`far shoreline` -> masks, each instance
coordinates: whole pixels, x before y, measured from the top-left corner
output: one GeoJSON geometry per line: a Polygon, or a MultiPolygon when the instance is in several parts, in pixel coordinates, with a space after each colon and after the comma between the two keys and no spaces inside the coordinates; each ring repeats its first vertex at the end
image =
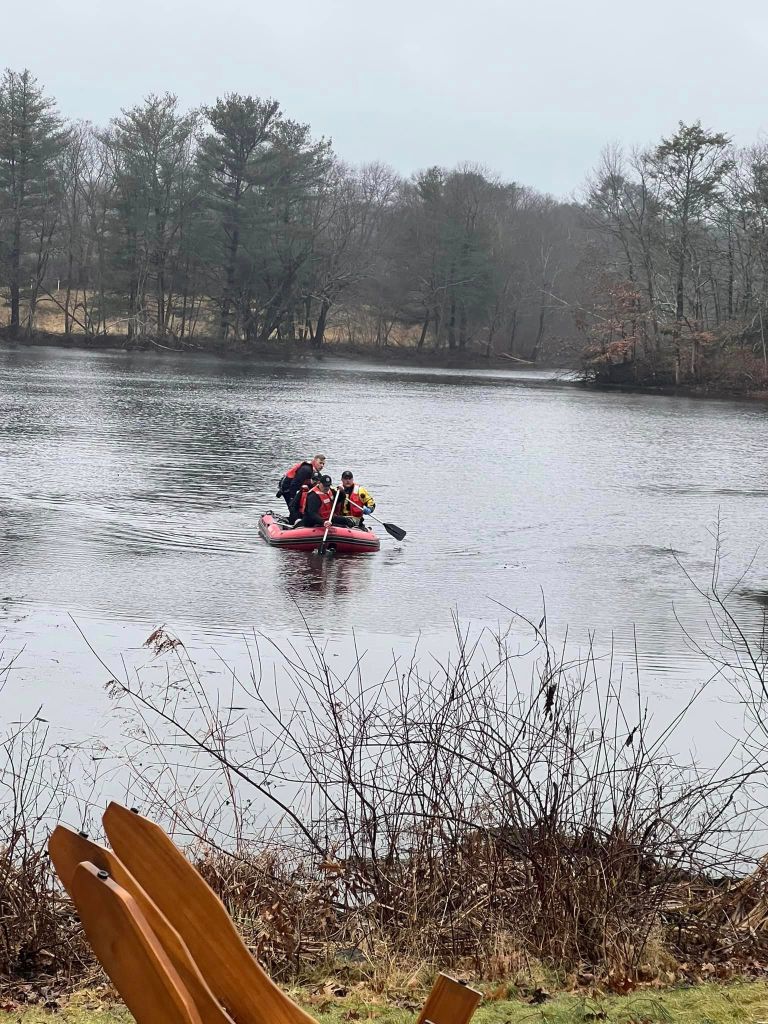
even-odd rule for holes
{"type": "Polygon", "coordinates": [[[535,371],[550,368],[504,354],[486,355],[477,351],[389,346],[376,347],[329,341],[318,347],[303,341],[239,342],[207,337],[197,339],[191,344],[175,347],[151,338],[130,340],[124,335],[110,335],[91,338],[83,334],[66,335],[58,332],[36,332],[29,336],[13,337],[7,328],[0,328],[0,343],[10,348],[29,349],[45,347],[93,352],[120,352],[163,356],[178,358],[213,356],[226,360],[251,362],[266,358],[275,358],[287,362],[312,362],[335,358],[429,368],[480,369],[535,371]]]}
{"type": "Polygon", "coordinates": [[[196,339],[194,344],[176,348],[151,338],[129,341],[125,335],[110,335],[91,338],[81,333],[68,335],[57,332],[35,332],[32,336],[12,337],[8,328],[0,328],[0,345],[5,351],[42,349],[46,348],[97,353],[118,353],[169,360],[219,359],[224,363],[258,364],[261,360],[301,365],[329,362],[368,363],[402,369],[476,371],[515,371],[523,379],[530,373],[530,382],[555,387],[573,388],[591,392],[638,394],[651,396],[768,402],[768,391],[748,391],[710,387],[678,386],[670,384],[646,385],[627,382],[601,382],[587,379],[578,368],[536,363],[499,353],[487,356],[477,351],[389,346],[376,347],[329,341],[319,348],[304,341],[231,342],[209,337],[196,339]],[[538,378],[538,373],[552,372],[552,377],[538,378]]]}

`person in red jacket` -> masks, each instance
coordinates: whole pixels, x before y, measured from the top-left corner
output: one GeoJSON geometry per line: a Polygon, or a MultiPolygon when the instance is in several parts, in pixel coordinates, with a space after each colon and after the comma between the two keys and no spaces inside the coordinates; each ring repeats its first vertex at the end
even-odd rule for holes
{"type": "MultiPolygon", "coordinates": [[[[289,523],[296,524],[303,516],[305,512],[309,493],[313,490],[313,483],[316,485],[320,478],[316,481],[311,481],[302,485],[295,495],[291,502],[289,509],[289,523]]],[[[330,496],[333,497],[333,491],[330,496]]]]}
{"type": "Polygon", "coordinates": [[[283,497],[288,507],[290,522],[294,522],[298,515],[295,508],[299,494],[303,487],[310,488],[322,472],[326,460],[325,455],[317,454],[311,461],[303,460],[290,467],[279,481],[277,495],[283,497]]]}
{"type": "Polygon", "coordinates": [[[317,485],[307,493],[305,505],[301,518],[294,524],[294,528],[305,527],[325,527],[330,517],[331,526],[350,528],[355,522],[348,516],[334,514],[343,498],[343,489],[338,494],[331,486],[331,477],[323,474],[318,481],[317,485]]]}
{"type": "Polygon", "coordinates": [[[322,475],[316,485],[307,493],[301,517],[295,524],[296,527],[325,527],[331,516],[335,495],[331,490],[332,481],[330,476],[322,475]]]}

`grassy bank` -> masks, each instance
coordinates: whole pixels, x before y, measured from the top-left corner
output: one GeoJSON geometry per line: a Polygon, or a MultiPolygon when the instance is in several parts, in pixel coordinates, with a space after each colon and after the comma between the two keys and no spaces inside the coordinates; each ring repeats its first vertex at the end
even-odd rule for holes
{"type": "MultiPolygon", "coordinates": [[[[683,1024],[729,1024],[733,1022],[749,1022],[753,1024],[768,1020],[768,984],[761,981],[741,981],[728,984],[706,983],[684,988],[641,991],[622,996],[562,994],[551,998],[529,993],[513,999],[487,1000],[479,1009],[473,1019],[476,1024],[516,1024],[524,1022],[547,1024],[583,1024],[587,1022],[604,1021],[610,1024],[666,1024],[673,1021],[683,1024]]],[[[83,992],[56,1010],[34,1007],[22,1008],[0,1003],[0,1008],[17,1024],[127,1024],[132,1019],[125,1009],[83,992]]],[[[351,1021],[377,1021],[383,1024],[411,1024],[415,1017],[415,1007],[385,1002],[371,1002],[354,995],[334,999],[320,995],[303,997],[293,993],[321,1024],[344,1024],[351,1021]]]]}
{"type": "Polygon", "coordinates": [[[320,348],[303,341],[282,341],[252,342],[202,335],[180,341],[173,338],[159,340],[148,336],[131,340],[125,334],[117,333],[96,336],[52,330],[38,330],[28,336],[23,334],[14,339],[7,328],[0,327],[0,342],[19,347],[48,347],[99,352],[122,351],[187,358],[198,356],[214,356],[228,360],[259,361],[270,359],[293,362],[314,361],[335,357],[386,364],[423,367],[466,369],[532,369],[533,364],[499,353],[486,354],[481,348],[453,349],[425,347],[421,349],[407,342],[378,345],[355,343],[329,337],[320,348]]]}

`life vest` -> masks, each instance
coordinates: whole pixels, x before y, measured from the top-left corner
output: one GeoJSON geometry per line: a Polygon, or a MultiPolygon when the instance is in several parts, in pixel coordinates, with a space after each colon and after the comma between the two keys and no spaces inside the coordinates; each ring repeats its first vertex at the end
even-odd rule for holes
{"type": "Polygon", "coordinates": [[[342,488],[339,505],[341,510],[340,514],[359,518],[363,516],[366,507],[373,511],[375,508],[375,502],[370,494],[363,488],[355,485],[352,491],[348,493],[342,488]]]}
{"type": "Polygon", "coordinates": [[[278,483],[278,495],[290,495],[292,488],[293,481],[297,472],[302,466],[307,465],[311,466],[313,464],[308,460],[301,460],[289,468],[286,472],[280,479],[278,483]]]}
{"type": "MultiPolygon", "coordinates": [[[[333,504],[333,497],[330,493],[321,491],[318,486],[312,487],[312,492],[318,495],[320,502],[318,513],[323,522],[327,522],[330,517],[333,504]]],[[[306,498],[304,503],[306,507],[306,498]]]]}
{"type": "Polygon", "coordinates": [[[359,518],[363,515],[364,503],[358,492],[356,485],[350,493],[342,488],[340,499],[340,503],[343,508],[341,514],[359,518]]]}
{"type": "Polygon", "coordinates": [[[303,516],[306,508],[307,497],[309,492],[309,487],[306,485],[302,485],[294,499],[296,504],[295,509],[298,516],[303,516]]]}

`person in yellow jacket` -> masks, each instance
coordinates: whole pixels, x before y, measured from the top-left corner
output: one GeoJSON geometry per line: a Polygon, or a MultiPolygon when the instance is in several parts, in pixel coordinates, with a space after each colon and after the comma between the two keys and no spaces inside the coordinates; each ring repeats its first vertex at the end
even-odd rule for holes
{"type": "Polygon", "coordinates": [[[336,514],[354,521],[356,527],[363,527],[363,518],[375,510],[376,502],[368,490],[355,484],[354,477],[352,471],[346,470],[341,474],[341,487],[337,503],[336,514]]]}

